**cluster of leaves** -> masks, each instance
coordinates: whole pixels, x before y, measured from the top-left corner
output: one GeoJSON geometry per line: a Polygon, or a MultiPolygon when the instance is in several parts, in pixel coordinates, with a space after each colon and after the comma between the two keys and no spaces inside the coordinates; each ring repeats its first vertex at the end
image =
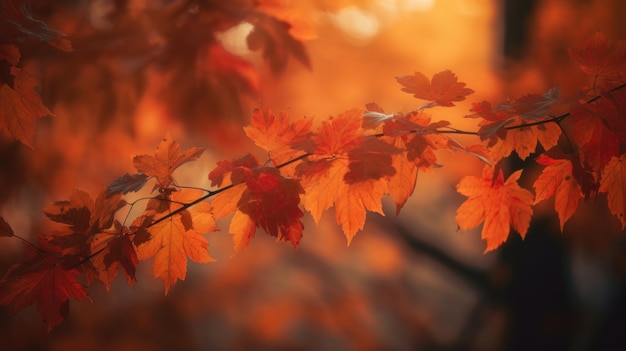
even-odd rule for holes
{"type": "Polygon", "coordinates": [[[72,51],[72,45],[62,34],[50,28],[43,22],[34,19],[28,8],[17,1],[2,1],[0,7],[0,131],[5,131],[14,138],[31,148],[35,131],[36,119],[47,116],[52,114],[42,101],[40,96],[35,89],[40,83],[30,70],[21,67],[22,52],[30,53],[36,47],[43,44],[65,51],[72,51]]]}
{"type": "Polygon", "coordinates": [[[0,130],[32,148],[36,119],[52,114],[48,107],[63,104],[75,107],[87,100],[98,132],[121,116],[132,116],[141,95],[151,86],[173,114],[186,121],[200,115],[211,120],[242,115],[241,99],[244,95],[257,93],[259,88],[259,69],[253,60],[229,52],[220,35],[242,24],[251,26],[246,42],[250,50],[258,52],[273,74],[282,74],[291,58],[308,67],[312,66],[303,43],[316,35],[303,16],[280,1],[270,0],[203,1],[187,0],[144,2],[124,0],[108,2],[106,6],[92,1],[61,2],[57,1],[3,0],[0,4],[0,130]],[[40,17],[59,13],[71,31],[71,38],[47,25],[40,17]],[[45,64],[43,79],[46,83],[46,90],[40,89],[36,64],[45,64]],[[154,88],[149,84],[156,76],[164,88],[154,88]],[[76,100],[77,92],[90,98],[76,100]],[[42,101],[41,95],[45,96],[46,106],[42,101]]]}
{"type": "MultiPolygon", "coordinates": [[[[245,132],[268,156],[262,162],[251,153],[232,161],[220,161],[208,175],[214,189],[195,189],[178,185],[174,172],[183,164],[197,160],[204,149],[194,148],[181,151],[179,144],[167,135],[152,155],[140,155],[133,158],[137,173],[125,175],[116,180],[93,200],[89,194],[76,190],[68,201],[58,201],[44,208],[44,213],[55,225],[54,231],[38,237],[36,245],[25,240],[25,261],[12,266],[0,284],[0,304],[13,306],[16,311],[35,303],[50,329],[67,317],[69,298],[80,301],[89,298],[85,287],[99,281],[109,288],[120,271],[133,286],[137,261],[153,258],[153,275],[163,280],[166,294],[177,281],[186,278],[187,258],[197,262],[211,262],[207,241],[202,234],[217,230],[215,219],[231,216],[229,231],[232,235],[235,254],[247,247],[259,228],[280,241],[287,241],[297,249],[303,234],[302,218],[306,210],[317,223],[325,211],[334,207],[335,217],[349,243],[357,232],[363,228],[367,211],[383,214],[381,200],[387,195],[394,199],[398,214],[414,190],[418,172],[437,168],[437,150],[464,151],[485,162],[483,175],[463,177],[456,190],[469,198],[458,209],[456,221],[460,229],[467,230],[481,225],[488,252],[502,244],[513,230],[524,238],[533,216],[533,205],[553,197],[562,230],[583,200],[594,201],[598,192],[608,193],[608,207],[625,228],[626,176],[626,42],[611,43],[598,33],[581,48],[572,49],[569,54],[593,79],[592,86],[570,112],[555,116],[550,113],[558,100],[559,91],[555,87],[544,94],[531,94],[493,106],[485,101],[475,103],[468,118],[477,119],[477,132],[454,129],[447,120],[433,121],[428,111],[434,108],[452,106],[474,92],[447,69],[430,78],[419,72],[397,78],[402,90],[427,103],[408,113],[387,113],[375,103],[346,111],[322,121],[315,128],[312,119],[291,120],[286,112],[275,113],[263,106],[255,110],[245,132]],[[514,170],[506,177],[503,161],[514,152],[523,160],[532,156],[544,168],[533,183],[534,193],[518,184],[523,169],[514,170]],[[478,145],[464,146],[452,137],[457,134],[477,135],[481,141],[478,145]],[[141,190],[152,192],[150,197],[128,204],[127,194],[141,190]],[[139,205],[146,206],[135,219],[129,216],[139,205]]],[[[19,238],[4,219],[0,219],[0,235],[19,238]]]]}

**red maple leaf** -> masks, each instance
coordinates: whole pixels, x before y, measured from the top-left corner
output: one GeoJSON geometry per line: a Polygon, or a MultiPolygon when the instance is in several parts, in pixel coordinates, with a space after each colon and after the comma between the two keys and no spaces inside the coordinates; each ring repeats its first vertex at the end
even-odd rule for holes
{"type": "Polygon", "coordinates": [[[24,249],[27,260],[11,267],[0,282],[0,305],[11,306],[15,313],[33,304],[37,304],[37,310],[48,326],[48,332],[55,326],[67,318],[69,311],[69,303],[70,297],[80,302],[89,298],[84,286],[76,279],[79,272],[75,267],[75,257],[62,257],[59,252],[50,252],[36,251],[28,245],[24,245],[24,249]]]}
{"type": "Polygon", "coordinates": [[[505,182],[501,169],[496,178],[493,178],[493,169],[485,166],[482,177],[468,176],[464,177],[457,186],[457,191],[469,198],[457,210],[456,222],[461,230],[468,230],[476,227],[484,221],[481,237],[488,243],[485,252],[493,250],[506,241],[511,227],[519,233],[523,239],[530,224],[532,209],[533,196],[528,190],[521,188],[517,182],[521,174],[521,170],[514,172],[505,182]]]}
{"type": "Polygon", "coordinates": [[[570,117],[571,125],[571,135],[573,139],[579,147],[580,158],[582,162],[590,167],[594,172],[599,173],[610,160],[611,158],[619,155],[620,147],[620,142],[625,142],[619,138],[618,133],[622,133],[619,129],[611,128],[610,119],[611,111],[602,107],[607,103],[602,101],[597,101],[593,104],[587,104],[579,106],[571,111],[570,117]]]}
{"type": "Polygon", "coordinates": [[[473,93],[473,90],[465,87],[466,83],[458,82],[456,75],[449,70],[446,70],[435,74],[431,80],[426,76],[420,72],[416,72],[412,75],[396,77],[397,81],[403,86],[402,91],[413,94],[415,98],[431,101],[440,106],[454,106],[454,102],[465,100],[465,96],[473,93]]]}
{"type": "Polygon", "coordinates": [[[217,218],[222,217],[235,213],[231,221],[229,231],[233,236],[234,250],[236,254],[247,246],[259,227],[264,229],[266,233],[280,240],[291,242],[296,249],[302,236],[303,225],[300,219],[303,215],[303,211],[299,208],[300,196],[304,191],[298,180],[284,177],[276,167],[263,167],[253,155],[247,155],[235,161],[218,161],[218,167],[209,174],[209,178],[216,184],[221,185],[224,179],[230,179],[230,183],[236,186],[219,193],[212,201],[213,213],[217,218]]]}
{"type": "Polygon", "coordinates": [[[597,80],[595,81],[607,90],[617,84],[623,83],[626,79],[625,73],[626,71],[626,41],[622,40],[615,42],[610,42],[601,32],[597,32],[587,41],[583,48],[570,48],[569,53],[572,58],[580,64],[582,70],[593,75],[597,80]]]}

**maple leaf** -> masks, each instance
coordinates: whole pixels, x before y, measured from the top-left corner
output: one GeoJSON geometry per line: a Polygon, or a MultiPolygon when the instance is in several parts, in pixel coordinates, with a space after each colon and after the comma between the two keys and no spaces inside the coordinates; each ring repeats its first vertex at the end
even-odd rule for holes
{"type": "Polygon", "coordinates": [[[179,144],[173,140],[168,133],[156,149],[154,156],[148,155],[138,155],[133,158],[133,162],[136,169],[140,172],[157,179],[159,189],[167,189],[174,181],[172,174],[177,168],[186,163],[197,159],[204,152],[204,148],[195,147],[188,149],[181,153],[179,144]]]}
{"type": "MultiPolygon", "coordinates": [[[[497,140],[490,148],[490,159],[497,162],[503,158],[508,157],[514,150],[521,159],[524,160],[529,156],[536,151],[538,143],[543,147],[545,152],[557,145],[561,132],[560,127],[555,123],[542,124],[525,127],[518,127],[508,130],[504,139],[497,140]]],[[[521,117],[515,117],[515,121],[517,121],[524,125],[521,117]]]]}
{"type": "Polygon", "coordinates": [[[69,299],[72,298],[78,301],[82,301],[89,298],[84,286],[77,280],[78,270],[74,268],[67,268],[69,260],[57,257],[58,252],[37,252],[31,247],[25,244],[24,248],[27,261],[11,266],[0,282],[0,305],[10,306],[15,313],[33,304],[37,304],[37,310],[48,326],[48,332],[66,318],[69,312],[69,299]]]}
{"type": "Polygon", "coordinates": [[[133,286],[135,281],[136,266],[138,262],[137,254],[131,238],[133,231],[128,228],[124,228],[119,222],[115,222],[115,230],[102,232],[93,236],[90,241],[92,261],[93,267],[95,268],[98,279],[103,282],[107,290],[109,290],[114,279],[117,275],[120,268],[124,271],[126,280],[130,286],[133,286]]]}
{"type": "Polygon", "coordinates": [[[140,190],[145,185],[149,178],[149,176],[143,173],[139,173],[131,175],[127,173],[118,179],[114,180],[106,189],[107,198],[116,194],[126,194],[129,192],[136,192],[140,190]]]}
{"type": "Polygon", "coordinates": [[[598,102],[598,104],[587,104],[579,106],[571,111],[570,115],[571,125],[572,126],[571,133],[573,139],[579,147],[580,158],[584,163],[589,165],[595,172],[599,173],[610,160],[613,157],[619,155],[620,140],[616,133],[618,130],[611,128],[606,114],[607,110],[602,107],[603,102],[598,102]]]}
{"type": "Polygon", "coordinates": [[[270,157],[276,164],[280,164],[291,159],[302,152],[295,150],[292,146],[307,139],[312,123],[312,119],[301,119],[295,122],[291,123],[286,112],[282,112],[277,115],[268,109],[262,107],[254,110],[251,119],[251,125],[244,127],[244,130],[248,137],[254,141],[257,145],[267,151],[270,157]]]}
{"type": "Polygon", "coordinates": [[[225,216],[235,212],[229,230],[233,237],[234,249],[236,254],[246,247],[258,228],[263,228],[267,234],[275,237],[279,240],[289,241],[296,249],[302,236],[303,225],[300,219],[304,214],[299,207],[300,195],[304,192],[299,182],[294,179],[284,177],[276,167],[262,167],[253,155],[247,155],[235,161],[220,161],[217,168],[210,173],[209,177],[214,184],[221,185],[225,178],[230,178],[230,182],[236,186],[219,193],[212,201],[213,213],[217,218],[225,216]]]}
{"type": "Polygon", "coordinates": [[[250,154],[247,154],[237,160],[231,161],[223,160],[217,162],[218,166],[208,174],[208,178],[212,181],[211,186],[221,186],[225,183],[238,184],[246,180],[241,177],[234,180],[231,179],[231,174],[233,170],[241,167],[246,168],[254,168],[260,166],[260,164],[256,157],[250,154]]]}
{"type": "Polygon", "coordinates": [[[534,203],[535,204],[556,195],[555,200],[555,208],[558,214],[560,222],[560,227],[562,232],[565,223],[575,212],[578,207],[581,197],[583,196],[581,188],[573,174],[572,162],[567,159],[554,159],[548,156],[542,154],[535,160],[540,164],[546,166],[533,184],[536,193],[534,203]]]}
{"type": "Polygon", "coordinates": [[[520,187],[517,182],[521,175],[521,169],[510,175],[505,183],[501,169],[496,178],[493,178],[493,169],[485,166],[482,177],[468,176],[464,177],[457,186],[457,191],[469,198],[457,209],[456,221],[460,229],[467,230],[477,227],[480,223],[484,222],[481,237],[488,243],[484,253],[495,249],[507,239],[511,226],[523,239],[531,222],[533,195],[527,190],[520,187]]]}
{"type": "Polygon", "coordinates": [[[94,201],[89,194],[76,188],[71,195],[69,200],[57,201],[44,207],[43,212],[50,220],[62,225],[62,228],[68,228],[46,237],[50,244],[55,245],[65,254],[72,253],[76,254],[83,253],[86,247],[86,243],[89,237],[110,228],[113,223],[113,218],[116,212],[121,208],[126,205],[126,201],[122,199],[120,195],[113,196],[108,198],[105,196],[106,192],[102,192],[94,201]]]}
{"type": "Polygon", "coordinates": [[[488,146],[491,147],[499,140],[505,139],[508,131],[507,131],[506,126],[514,122],[515,118],[506,111],[498,110],[494,110],[489,102],[485,101],[478,103],[473,103],[471,111],[475,113],[464,116],[467,118],[481,118],[484,120],[478,123],[480,127],[477,133],[481,140],[489,140],[488,146]]]}
{"type": "Polygon", "coordinates": [[[248,47],[253,51],[262,50],[263,58],[268,61],[271,69],[274,74],[278,74],[285,70],[290,54],[307,68],[311,68],[310,60],[303,43],[292,35],[291,30],[292,24],[262,13],[260,13],[256,16],[249,18],[254,27],[247,38],[248,47]]]}
{"type": "MultiPolygon", "coordinates": [[[[279,240],[288,241],[297,249],[302,236],[303,224],[300,219],[304,215],[299,206],[301,194],[305,192],[297,180],[283,177],[277,168],[270,167],[258,167],[253,169],[241,168],[236,171],[244,174],[247,189],[242,194],[237,205],[238,211],[248,216],[255,227],[262,227],[266,233],[275,237],[279,240]]],[[[235,235],[233,239],[235,244],[235,253],[244,248],[254,234],[247,220],[236,214],[234,220],[243,221],[243,224],[237,224],[233,227],[236,231],[231,233],[235,235]],[[237,230],[237,226],[241,226],[241,230],[237,230]]]]}
{"type": "MultiPolygon", "coordinates": [[[[373,172],[364,178],[355,174],[348,176],[347,180],[353,183],[346,182],[346,175],[350,170],[350,154],[353,154],[352,162],[358,160],[354,156],[355,151],[366,141],[373,137],[364,138],[364,131],[360,126],[362,122],[362,110],[354,109],[345,112],[324,122],[311,137],[312,142],[305,151],[313,154],[296,167],[296,173],[305,191],[302,202],[306,210],[310,212],[317,224],[323,212],[334,205],[336,222],[340,224],[349,244],[357,231],[363,228],[367,210],[383,214],[381,200],[388,188],[386,174],[390,173],[390,164],[392,160],[385,156],[379,166],[384,163],[383,172],[373,172]],[[371,179],[379,175],[381,179],[371,179]]],[[[390,144],[388,149],[396,153],[397,148],[390,144]]],[[[369,142],[365,142],[366,149],[369,142]]]]}
{"type": "Polygon", "coordinates": [[[580,64],[582,70],[595,76],[598,82],[606,88],[624,81],[625,77],[623,72],[626,72],[626,41],[622,40],[615,42],[609,42],[601,32],[597,32],[587,41],[583,48],[570,48],[569,53],[571,58],[580,64]]]}
{"type": "Polygon", "coordinates": [[[10,237],[14,235],[13,229],[10,226],[4,219],[3,217],[0,217],[0,237],[10,237]]]}
{"type": "MultiPolygon", "coordinates": [[[[153,224],[147,228],[151,236],[148,240],[139,245],[136,250],[138,259],[143,260],[154,257],[153,268],[153,276],[163,280],[166,294],[177,281],[185,279],[187,270],[187,257],[196,262],[205,263],[213,261],[208,251],[208,241],[200,234],[216,230],[216,225],[210,212],[211,208],[207,202],[200,202],[190,210],[185,210],[153,224]]],[[[202,191],[185,189],[171,194],[169,212],[174,211],[182,206],[181,203],[187,203],[201,197],[202,191]]],[[[157,215],[148,211],[147,215],[152,216],[157,215]]]]}
{"type": "Polygon", "coordinates": [[[348,152],[349,162],[349,170],[344,176],[344,180],[349,184],[372,179],[376,180],[385,177],[392,176],[397,172],[392,165],[392,155],[401,153],[403,150],[379,139],[367,139],[353,149],[348,152]]]}
{"type": "Polygon", "coordinates": [[[413,94],[415,98],[431,101],[440,106],[455,106],[453,102],[465,100],[465,96],[473,93],[473,90],[465,87],[466,83],[458,82],[456,75],[449,70],[446,70],[435,74],[431,81],[423,73],[417,72],[411,75],[396,77],[397,81],[403,86],[402,91],[413,94]]]}
{"type": "Polygon", "coordinates": [[[40,83],[29,72],[24,69],[15,67],[11,67],[10,72],[13,79],[13,85],[5,84],[0,83],[0,128],[8,131],[10,135],[24,144],[32,148],[35,131],[35,122],[37,118],[53,115],[43,103],[40,96],[36,93],[35,88],[40,83]]]}
{"type": "Polygon", "coordinates": [[[608,163],[602,172],[599,191],[607,193],[609,210],[619,219],[622,225],[623,230],[626,226],[626,219],[625,215],[626,203],[626,154],[622,154],[619,158],[613,157],[608,163]]]}
{"type": "Polygon", "coordinates": [[[501,104],[498,108],[512,111],[512,114],[517,115],[523,118],[533,120],[537,120],[549,114],[551,105],[557,101],[560,93],[559,88],[553,87],[542,95],[534,94],[529,94],[521,97],[510,103],[501,104]]]}

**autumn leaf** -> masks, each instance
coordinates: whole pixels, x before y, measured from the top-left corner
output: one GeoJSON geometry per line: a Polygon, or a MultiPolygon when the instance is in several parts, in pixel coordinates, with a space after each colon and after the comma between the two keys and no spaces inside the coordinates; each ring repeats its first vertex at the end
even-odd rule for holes
{"type": "Polygon", "coordinates": [[[292,123],[289,119],[287,113],[283,111],[277,115],[270,110],[262,107],[254,110],[251,120],[251,125],[244,127],[247,136],[254,141],[256,145],[267,151],[269,156],[276,164],[280,164],[293,158],[298,155],[302,154],[302,152],[294,149],[293,145],[297,144],[305,140],[309,136],[309,132],[312,124],[312,119],[301,119],[292,123]]]}
{"type": "Polygon", "coordinates": [[[508,130],[504,139],[498,139],[490,148],[490,158],[493,162],[497,162],[503,158],[508,157],[514,150],[521,159],[524,160],[537,150],[538,143],[542,146],[545,152],[557,145],[561,132],[560,127],[555,123],[549,123],[524,127],[518,127],[525,125],[521,117],[515,117],[515,121],[520,122],[520,124],[515,123],[516,127],[511,129],[508,130]]]}
{"type": "MultiPolygon", "coordinates": [[[[211,206],[205,202],[200,202],[189,210],[185,210],[175,215],[159,214],[168,218],[160,221],[155,217],[156,222],[147,228],[150,235],[150,239],[139,245],[136,250],[138,259],[143,261],[154,256],[153,269],[153,276],[163,280],[166,294],[177,281],[185,279],[187,270],[187,256],[195,262],[204,263],[214,261],[208,251],[208,241],[200,234],[216,230],[216,226],[211,213],[211,206]]],[[[182,207],[181,203],[188,203],[202,196],[202,191],[185,189],[171,194],[169,213],[182,207]]],[[[155,216],[160,215],[157,213],[147,215],[155,216]]]]}
{"type": "Polygon", "coordinates": [[[580,199],[583,195],[580,186],[573,174],[572,161],[565,159],[554,159],[548,156],[542,154],[535,160],[540,164],[546,166],[534,182],[535,196],[534,205],[555,195],[555,208],[559,216],[561,232],[563,231],[564,223],[574,214],[578,207],[580,199]]]}
{"type": "Polygon", "coordinates": [[[25,245],[25,250],[28,260],[10,267],[8,271],[0,282],[0,305],[10,306],[15,313],[33,304],[37,304],[37,310],[48,326],[48,332],[55,326],[67,318],[69,311],[69,302],[70,298],[81,301],[89,298],[84,286],[76,279],[79,272],[77,268],[68,268],[65,260],[55,257],[57,253],[51,252],[39,253],[29,246],[25,245]]]}
{"type": "Polygon", "coordinates": [[[4,219],[3,217],[0,217],[0,237],[10,237],[14,235],[13,229],[10,226],[4,219]]]}
{"type": "MultiPolygon", "coordinates": [[[[302,236],[303,226],[301,219],[303,213],[299,206],[301,194],[305,192],[297,180],[283,177],[277,168],[271,167],[258,167],[253,169],[241,168],[236,171],[244,173],[247,188],[242,194],[237,206],[239,211],[249,217],[256,227],[261,227],[270,235],[282,241],[288,241],[297,249],[302,236]]],[[[249,223],[242,226],[245,230],[233,233],[236,252],[246,246],[253,234],[250,234],[249,223]]],[[[242,217],[236,214],[237,218],[242,217]]],[[[245,223],[247,220],[242,219],[245,223]]]]}
{"type": "Polygon", "coordinates": [[[228,231],[233,235],[234,250],[236,254],[246,247],[255,233],[257,228],[263,228],[266,233],[275,237],[279,240],[291,242],[296,249],[302,236],[303,225],[300,219],[304,214],[299,207],[300,199],[303,190],[298,180],[285,177],[281,174],[278,168],[261,166],[254,156],[248,155],[234,161],[218,161],[218,167],[209,174],[209,178],[215,184],[221,185],[225,178],[230,178],[230,183],[236,185],[223,191],[216,195],[212,202],[214,214],[217,218],[235,213],[228,231]]]}
{"type": "Polygon", "coordinates": [[[257,10],[267,14],[279,20],[289,24],[289,34],[293,37],[299,40],[311,40],[318,37],[308,20],[295,10],[293,6],[285,6],[284,2],[272,0],[261,0],[257,2],[257,10]]]}
{"type": "Polygon", "coordinates": [[[279,74],[285,70],[289,57],[292,56],[309,69],[311,66],[310,60],[305,47],[300,39],[296,38],[291,31],[292,25],[288,22],[279,19],[273,16],[260,13],[249,19],[254,28],[247,37],[247,43],[249,48],[254,51],[261,50],[263,58],[268,61],[271,69],[274,74],[279,74]]]}
{"type": "MultiPolygon", "coordinates": [[[[310,148],[305,150],[312,154],[296,167],[296,175],[300,180],[305,192],[302,200],[305,209],[310,212],[316,223],[320,220],[322,213],[331,207],[335,205],[335,219],[340,224],[349,244],[358,230],[362,229],[365,221],[366,211],[372,211],[382,214],[381,198],[387,193],[388,186],[386,178],[391,171],[391,164],[392,160],[385,156],[378,161],[378,167],[382,167],[383,171],[370,172],[367,176],[352,174],[346,180],[346,176],[350,171],[350,164],[356,161],[356,168],[360,167],[355,153],[362,144],[367,150],[371,137],[364,137],[364,132],[361,127],[362,119],[362,110],[354,109],[345,112],[322,123],[318,130],[312,134],[310,148]]],[[[388,149],[396,153],[397,148],[390,144],[388,149]]],[[[369,156],[380,156],[374,153],[369,156]]]]}
{"type": "Polygon", "coordinates": [[[623,230],[626,226],[626,219],[625,215],[626,203],[626,154],[622,154],[619,158],[613,157],[608,163],[602,172],[599,191],[607,193],[609,210],[619,219],[622,225],[623,230]]]}
{"type": "Polygon", "coordinates": [[[396,214],[398,214],[408,198],[414,191],[418,170],[425,171],[431,169],[437,165],[437,158],[435,151],[441,149],[464,148],[447,136],[438,133],[438,129],[449,126],[449,121],[431,122],[431,117],[422,111],[415,111],[405,114],[397,114],[390,118],[384,120],[382,139],[396,148],[391,154],[392,161],[390,166],[396,172],[384,174],[387,178],[389,195],[396,201],[396,214]],[[397,150],[405,150],[406,152],[397,153],[397,150]]]}
{"type": "Polygon", "coordinates": [[[600,101],[596,104],[587,104],[576,108],[572,110],[570,115],[571,127],[571,136],[578,146],[581,160],[592,168],[596,172],[600,172],[612,158],[619,156],[620,146],[620,140],[616,132],[620,131],[614,128],[610,128],[608,117],[607,110],[601,106],[605,103],[600,101]]]}
{"type": "Polygon", "coordinates": [[[550,111],[550,106],[557,101],[560,93],[560,89],[553,87],[542,95],[534,94],[529,94],[521,97],[513,101],[513,102],[500,105],[500,109],[510,110],[511,114],[519,116],[525,119],[533,120],[537,120],[547,116],[550,111]]]}
{"type": "Polygon", "coordinates": [[[624,81],[624,73],[626,70],[626,41],[622,40],[615,42],[610,42],[601,32],[597,32],[586,42],[583,48],[569,48],[570,57],[575,61],[580,64],[582,70],[592,75],[597,78],[598,82],[606,88],[624,81]]]}
{"type": "Polygon", "coordinates": [[[156,149],[154,156],[148,155],[138,155],[133,158],[133,162],[136,169],[140,172],[157,179],[158,186],[162,189],[167,189],[174,181],[172,174],[177,168],[186,163],[198,159],[203,152],[204,148],[193,147],[180,153],[180,145],[172,139],[169,133],[156,149]]]}
{"type": "Polygon", "coordinates": [[[375,180],[384,177],[389,177],[395,175],[396,171],[392,165],[392,156],[395,154],[400,154],[403,150],[379,139],[366,139],[358,146],[348,152],[348,156],[349,162],[348,171],[344,176],[344,180],[349,184],[353,184],[358,182],[372,179],[375,180]]]}
{"type": "Polygon", "coordinates": [[[8,131],[10,135],[24,144],[32,148],[35,131],[35,123],[37,118],[52,115],[50,111],[43,103],[40,96],[34,89],[40,84],[29,72],[24,69],[15,67],[11,67],[10,73],[13,78],[13,86],[0,83],[0,129],[8,131]]]}
{"type": "Polygon", "coordinates": [[[129,192],[137,192],[145,185],[149,178],[149,176],[143,173],[139,173],[131,175],[127,173],[119,178],[113,181],[107,188],[107,198],[116,194],[126,194],[129,192]]]}
{"type": "Polygon", "coordinates": [[[43,212],[49,219],[61,225],[61,230],[57,231],[52,235],[45,236],[50,244],[55,245],[66,254],[71,253],[75,254],[84,253],[88,238],[110,228],[113,224],[113,219],[116,212],[121,208],[126,205],[126,201],[122,199],[120,195],[117,195],[107,198],[104,191],[94,201],[89,194],[76,188],[71,195],[69,200],[57,201],[44,207],[43,212]]]}
{"type": "Polygon", "coordinates": [[[431,101],[440,106],[454,106],[454,102],[462,101],[468,95],[475,91],[465,87],[466,83],[458,82],[456,75],[449,70],[446,70],[435,74],[431,80],[420,72],[416,72],[412,75],[396,77],[397,81],[403,86],[402,91],[413,94],[415,98],[431,101]]]}
{"type": "Polygon", "coordinates": [[[130,236],[135,234],[131,229],[123,227],[119,222],[115,222],[115,230],[105,231],[97,234],[92,237],[90,241],[90,246],[92,258],[92,264],[96,271],[98,279],[103,282],[107,290],[110,290],[111,285],[119,270],[123,269],[126,280],[130,286],[134,286],[135,280],[136,266],[138,262],[137,254],[130,236]]]}
{"type": "Polygon", "coordinates": [[[474,228],[484,221],[481,237],[488,243],[484,253],[495,249],[507,240],[511,226],[523,239],[531,222],[533,196],[529,191],[520,187],[517,182],[521,174],[521,170],[514,172],[505,182],[501,169],[497,177],[493,180],[493,169],[485,166],[482,177],[468,176],[464,177],[457,186],[457,191],[469,198],[457,210],[456,222],[461,230],[468,230],[474,228]]]}

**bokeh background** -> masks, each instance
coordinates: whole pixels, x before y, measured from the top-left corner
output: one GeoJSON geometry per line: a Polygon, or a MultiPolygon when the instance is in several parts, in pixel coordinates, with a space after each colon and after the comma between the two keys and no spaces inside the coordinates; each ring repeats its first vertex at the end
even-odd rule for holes
{"type": "MultiPolygon", "coordinates": [[[[41,96],[56,116],[40,120],[33,151],[3,135],[0,139],[0,212],[18,234],[31,238],[41,232],[42,205],[68,197],[74,187],[95,194],[124,172],[133,172],[131,155],[150,154],[167,132],[184,146],[207,146],[207,151],[199,161],[184,166],[176,175],[179,184],[209,187],[207,176],[217,160],[238,157],[255,149],[242,132],[253,108],[261,104],[276,111],[287,110],[292,117],[311,116],[319,121],[348,109],[374,101],[390,112],[407,112],[421,103],[400,90],[393,76],[422,72],[429,76],[449,68],[476,93],[453,108],[433,109],[433,120],[446,119],[460,129],[472,129],[471,121],[464,120],[472,102],[486,100],[496,103],[528,93],[543,93],[553,86],[561,87],[563,101],[575,102],[580,88],[590,83],[566,54],[569,47],[580,46],[597,30],[614,39],[626,39],[626,3],[619,0],[351,0],[253,1],[41,0],[29,5],[34,17],[69,35],[75,51],[64,54],[45,45],[31,45],[22,62],[42,77],[41,96]],[[285,9],[278,13],[293,22],[310,60],[292,54],[286,62],[269,62],[245,43],[253,24],[242,20],[242,11],[259,3],[285,9]]],[[[552,202],[540,204],[524,242],[514,233],[499,250],[485,255],[479,231],[459,232],[454,222],[455,210],[464,199],[453,190],[461,176],[480,173],[481,164],[467,155],[440,153],[441,168],[419,175],[415,193],[397,218],[390,200],[385,203],[387,216],[372,215],[350,246],[328,212],[318,226],[305,216],[305,234],[298,251],[259,232],[248,248],[234,257],[226,222],[219,222],[222,231],[207,234],[211,255],[219,261],[202,265],[190,263],[187,278],[164,296],[162,283],[151,276],[151,261],[139,262],[136,287],[131,288],[120,278],[109,292],[97,284],[89,289],[94,302],[72,303],[69,318],[49,334],[33,307],[12,316],[7,308],[0,308],[0,348],[4,350],[495,350],[617,350],[626,335],[626,236],[601,202],[583,206],[560,233],[552,202]]],[[[0,243],[0,269],[21,260],[21,242],[4,238],[0,243]]],[[[535,167],[511,158],[513,167],[535,167]]],[[[476,139],[459,137],[461,143],[476,143],[476,139]]]]}

